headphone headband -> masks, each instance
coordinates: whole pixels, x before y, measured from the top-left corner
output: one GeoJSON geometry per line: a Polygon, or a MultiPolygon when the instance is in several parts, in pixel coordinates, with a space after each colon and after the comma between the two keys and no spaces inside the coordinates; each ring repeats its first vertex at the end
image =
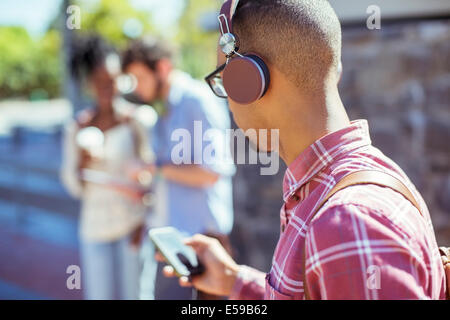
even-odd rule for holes
{"type": "Polygon", "coordinates": [[[224,54],[229,57],[236,53],[239,48],[239,41],[237,37],[233,34],[232,29],[232,18],[236,10],[239,0],[228,0],[224,2],[221,8],[220,14],[218,17],[220,27],[221,37],[219,41],[219,44],[224,54]]]}
{"type": "Polygon", "coordinates": [[[221,36],[219,40],[219,45],[222,51],[226,55],[227,61],[223,71],[223,84],[224,88],[227,93],[229,98],[241,104],[249,104],[261,98],[267,91],[270,81],[270,76],[268,68],[262,59],[256,55],[250,54],[241,55],[237,52],[239,49],[239,40],[232,30],[232,20],[240,0],[228,0],[223,3],[218,17],[220,28],[221,36]],[[232,57],[235,55],[239,57],[232,57]]]}
{"type": "Polygon", "coordinates": [[[226,33],[232,33],[232,18],[236,10],[239,0],[228,0],[226,1],[225,1],[221,8],[219,17],[218,17],[220,24],[221,33],[222,35],[226,33]],[[223,29],[226,27],[228,29],[223,29]]]}

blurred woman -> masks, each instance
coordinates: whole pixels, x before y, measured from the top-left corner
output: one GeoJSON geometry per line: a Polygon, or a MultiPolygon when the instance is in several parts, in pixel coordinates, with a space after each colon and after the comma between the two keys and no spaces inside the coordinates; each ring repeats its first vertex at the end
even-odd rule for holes
{"type": "Polygon", "coordinates": [[[142,233],[145,215],[141,189],[128,180],[125,173],[128,165],[149,160],[145,133],[133,118],[119,115],[115,110],[115,75],[120,69],[118,57],[111,48],[99,36],[89,36],[75,40],[71,62],[73,74],[89,92],[93,99],[93,107],[84,111],[66,126],[64,144],[62,180],[71,195],[81,198],[80,239],[82,285],[86,299],[134,299],[138,298],[139,268],[138,247],[142,233]]]}

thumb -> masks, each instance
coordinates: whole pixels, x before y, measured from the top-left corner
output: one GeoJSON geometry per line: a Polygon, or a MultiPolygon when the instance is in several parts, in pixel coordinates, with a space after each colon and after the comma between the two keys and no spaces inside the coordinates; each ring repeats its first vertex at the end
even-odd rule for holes
{"type": "Polygon", "coordinates": [[[196,234],[190,238],[186,238],[184,241],[185,244],[198,249],[204,248],[211,244],[212,240],[214,240],[214,239],[201,234],[196,234]]]}

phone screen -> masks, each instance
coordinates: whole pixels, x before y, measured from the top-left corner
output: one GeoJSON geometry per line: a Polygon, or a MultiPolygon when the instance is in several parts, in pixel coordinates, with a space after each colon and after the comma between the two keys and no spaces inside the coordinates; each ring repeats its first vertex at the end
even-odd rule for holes
{"type": "Polygon", "coordinates": [[[149,231],[149,236],[151,240],[167,261],[174,269],[177,276],[189,276],[201,273],[203,270],[197,258],[195,251],[190,247],[183,243],[183,237],[178,230],[172,227],[166,227],[162,228],[156,228],[149,231]]]}

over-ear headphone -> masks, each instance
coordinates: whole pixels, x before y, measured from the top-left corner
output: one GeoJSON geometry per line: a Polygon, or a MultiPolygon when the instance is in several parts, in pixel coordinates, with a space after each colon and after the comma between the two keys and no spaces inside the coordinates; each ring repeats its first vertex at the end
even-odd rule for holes
{"type": "Polygon", "coordinates": [[[242,55],[238,53],[239,47],[239,40],[236,35],[232,33],[232,19],[237,7],[239,0],[227,0],[222,6],[218,19],[220,24],[221,37],[219,41],[219,46],[228,59],[223,71],[223,86],[229,98],[238,103],[243,104],[249,104],[256,101],[264,96],[269,86],[270,80],[270,74],[267,66],[261,57],[253,53],[249,53],[242,55]]]}

